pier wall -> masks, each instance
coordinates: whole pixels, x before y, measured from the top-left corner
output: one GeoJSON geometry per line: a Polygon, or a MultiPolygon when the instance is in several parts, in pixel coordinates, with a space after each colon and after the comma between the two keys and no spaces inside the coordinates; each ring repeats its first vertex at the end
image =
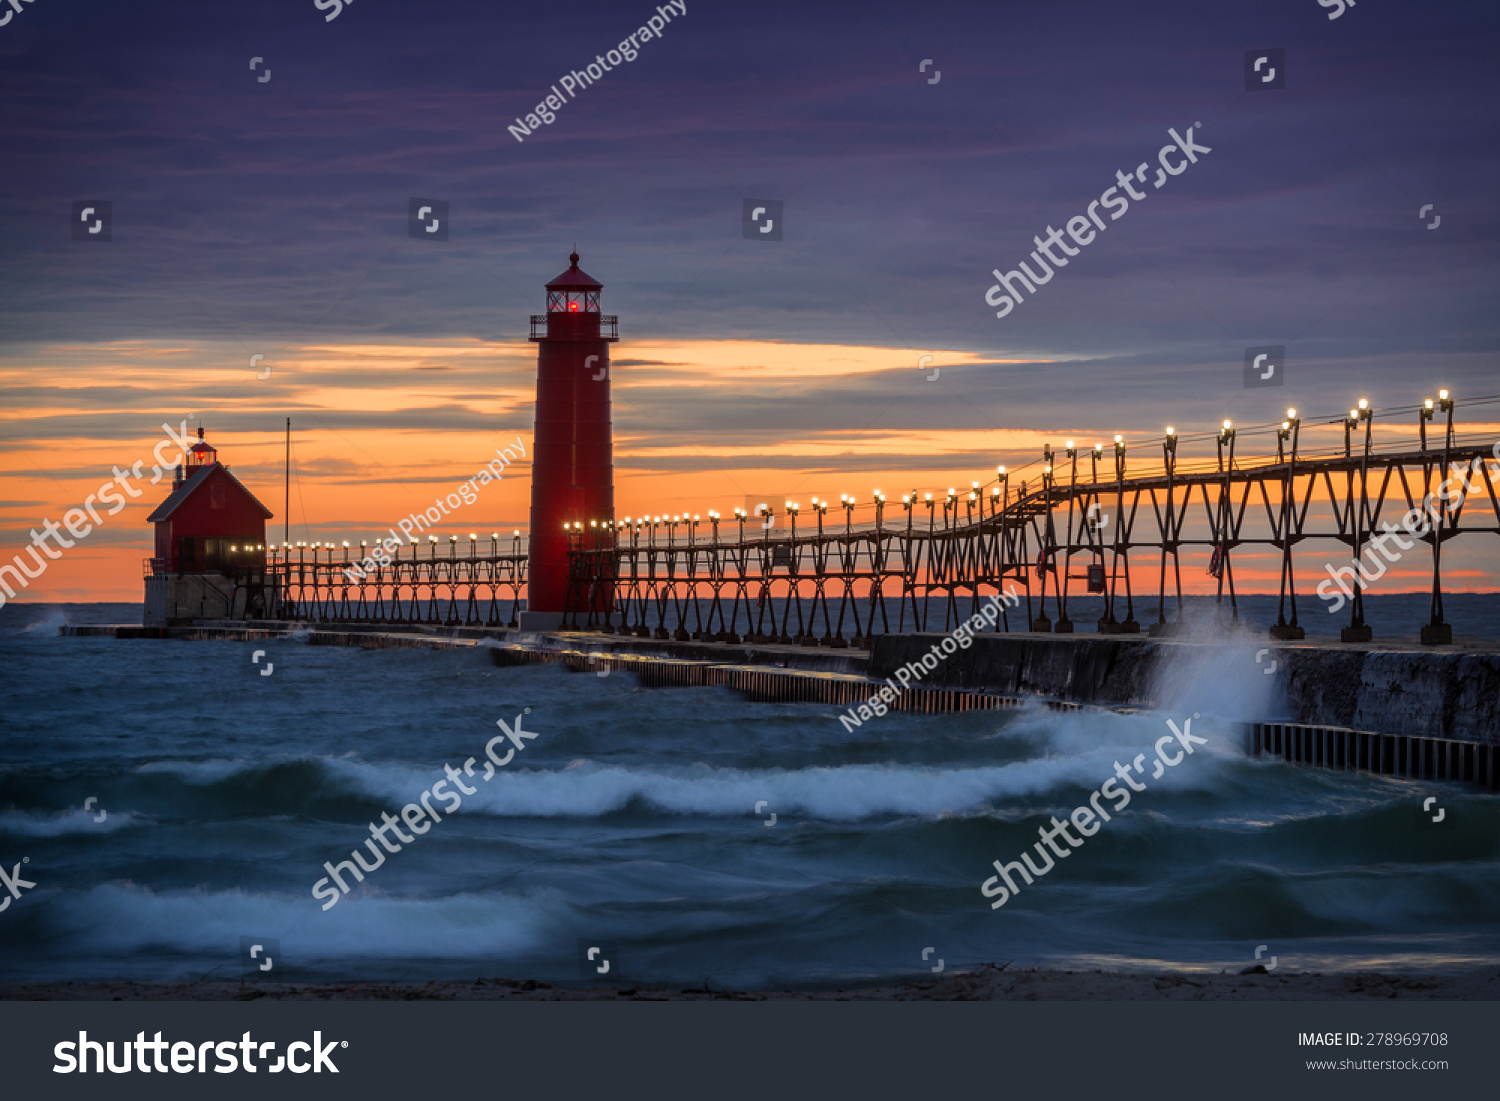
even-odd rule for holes
{"type": "MultiPolygon", "coordinates": [[[[1274,660],[1282,714],[1263,718],[1318,725],[1490,743],[1500,742],[1500,653],[1479,650],[1351,646],[1320,642],[1264,644],[1266,662],[1274,660]]],[[[1206,647],[1218,646],[1253,666],[1256,650],[1242,642],[1017,634],[976,637],[971,647],[948,656],[917,683],[1010,695],[1040,695],[1101,706],[1158,707],[1175,665],[1200,659],[1206,647]]],[[[870,657],[870,675],[881,680],[920,658],[946,635],[926,634],[877,636],[870,657]]]]}
{"type": "MultiPolygon", "coordinates": [[[[1500,745],[1500,651],[1472,646],[1429,648],[1390,642],[1353,646],[1330,641],[1273,643],[1234,639],[1159,639],[1088,635],[1018,634],[981,636],[912,683],[923,690],[895,707],[938,711],[1012,705],[1028,697],[1041,697],[1062,706],[1161,708],[1172,704],[1184,684],[1236,677],[1256,683],[1273,660],[1276,669],[1243,717],[1248,722],[1292,724],[1500,745]],[[999,698],[1003,703],[970,700],[971,695],[999,698]]],[[[402,631],[374,626],[338,628],[268,621],[249,623],[200,623],[190,627],[75,626],[61,628],[65,635],[111,634],[120,638],[236,639],[247,642],[299,633],[310,644],[376,648],[494,646],[496,663],[560,662],[578,670],[627,669],[648,683],[725,684],[766,699],[803,699],[844,705],[866,699],[904,664],[917,661],[946,636],[938,634],[880,635],[869,655],[850,649],[651,640],[592,633],[546,633],[467,628],[402,631]]]]}
{"type": "Polygon", "coordinates": [[[1440,780],[1476,784],[1490,791],[1500,790],[1500,771],[1496,768],[1500,745],[1463,740],[1395,735],[1341,728],[1288,724],[1253,723],[1245,726],[1245,750],[1248,755],[1277,757],[1292,764],[1426,780],[1440,780]]]}

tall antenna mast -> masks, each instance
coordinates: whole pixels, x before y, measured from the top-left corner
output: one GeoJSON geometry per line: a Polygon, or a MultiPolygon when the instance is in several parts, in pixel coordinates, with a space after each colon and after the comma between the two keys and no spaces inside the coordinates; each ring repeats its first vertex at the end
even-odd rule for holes
{"type": "Polygon", "coordinates": [[[286,421],[285,465],[284,500],[284,543],[289,543],[289,482],[290,460],[290,440],[291,418],[287,416],[286,421]]]}

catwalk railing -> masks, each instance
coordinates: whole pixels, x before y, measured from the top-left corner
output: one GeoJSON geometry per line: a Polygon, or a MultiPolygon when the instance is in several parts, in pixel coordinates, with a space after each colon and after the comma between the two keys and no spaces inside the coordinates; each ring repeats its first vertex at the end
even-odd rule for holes
{"type": "Polygon", "coordinates": [[[517,622],[525,591],[527,559],[518,536],[502,554],[502,541],[495,535],[483,543],[472,536],[464,546],[454,536],[445,544],[434,541],[397,548],[377,559],[368,550],[318,543],[268,548],[264,569],[267,576],[275,579],[282,597],[279,618],[327,622],[486,627],[514,627],[517,622]]]}
{"type": "MultiPolygon", "coordinates": [[[[1390,561],[1392,539],[1414,556],[1425,542],[1432,570],[1430,617],[1420,633],[1424,642],[1452,641],[1443,611],[1442,548],[1458,535],[1500,534],[1499,445],[1458,439],[1444,393],[1448,424],[1441,446],[1427,445],[1431,403],[1422,418],[1420,447],[1386,452],[1374,450],[1370,411],[1354,410],[1344,423],[1344,447],[1329,454],[1300,454],[1300,421],[1275,426],[1277,457],[1244,464],[1235,457],[1236,432],[1228,425],[1216,435],[1217,460],[1179,464],[1175,434],[1165,437],[1160,467],[1129,473],[1124,442],[1116,436],[1112,477],[1098,477],[1105,450],[1065,448],[1059,465],[1047,448],[1039,476],[1013,489],[1003,467],[993,483],[938,498],[908,494],[897,505],[876,494],[873,519],[856,524],[854,501],[783,505],[778,532],[775,513],[662,517],[574,524],[566,628],[665,638],[867,646],[875,633],[950,630],[1001,591],[1013,591],[1022,604],[1000,616],[994,630],[1073,631],[1068,602],[1082,591],[1102,597],[1101,633],[1138,633],[1139,572],[1147,561],[1156,585],[1140,609],[1154,615],[1151,634],[1172,634],[1183,621],[1183,552],[1206,553],[1217,597],[1238,618],[1234,560],[1249,548],[1271,548],[1280,560],[1278,614],[1272,637],[1304,638],[1298,610],[1309,598],[1298,582],[1293,550],[1311,539],[1342,544],[1356,561],[1379,550],[1390,561]],[[1430,523],[1423,534],[1386,534],[1393,518],[1424,506],[1430,523]],[[1464,471],[1462,486],[1443,481],[1464,471]]],[[[1350,611],[1344,641],[1368,641],[1362,579],[1352,567],[1343,567],[1350,611]]],[[[1323,563],[1318,581],[1336,584],[1323,563]]]]}
{"type": "MultiPolygon", "coordinates": [[[[1112,447],[1045,449],[1039,462],[938,497],[911,493],[900,498],[769,506],[759,514],[582,519],[571,524],[566,628],[665,638],[867,646],[881,632],[950,630],[1000,592],[1014,592],[1018,603],[1002,610],[994,629],[1072,632],[1082,596],[1103,607],[1097,628],[1104,633],[1137,633],[1144,618],[1152,634],[1171,634],[1183,623],[1183,567],[1206,564],[1215,598],[1238,617],[1237,563],[1252,555],[1280,563],[1275,638],[1303,638],[1299,616],[1311,599],[1296,556],[1318,540],[1363,563],[1424,557],[1432,575],[1424,642],[1451,641],[1443,605],[1443,549],[1456,537],[1500,534],[1500,446],[1491,435],[1458,436],[1447,394],[1417,409],[1419,433],[1384,450],[1374,447],[1373,418],[1405,410],[1360,410],[1318,425],[1321,451],[1303,447],[1301,420],[1195,437],[1214,446],[1211,457],[1178,461],[1179,438],[1168,430],[1157,461],[1144,465],[1119,436],[1112,447]],[[1259,433],[1274,437],[1275,454],[1248,461],[1236,456],[1237,439],[1259,433]],[[1400,514],[1423,509],[1431,521],[1424,530],[1387,532],[1400,514]],[[1428,441],[1429,421],[1446,413],[1440,441],[1428,441]]],[[[515,626],[526,594],[527,558],[519,535],[506,546],[494,535],[400,547],[379,563],[345,544],[283,545],[244,565],[245,576],[278,595],[280,617],[328,622],[497,627],[515,626]]],[[[1360,574],[1323,556],[1313,568],[1320,595],[1337,582],[1326,572],[1338,567],[1348,608],[1345,641],[1369,639],[1360,574]]]]}

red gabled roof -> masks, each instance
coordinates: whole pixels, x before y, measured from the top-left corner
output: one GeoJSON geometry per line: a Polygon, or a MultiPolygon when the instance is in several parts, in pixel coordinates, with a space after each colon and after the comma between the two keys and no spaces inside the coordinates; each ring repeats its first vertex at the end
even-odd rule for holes
{"type": "Polygon", "coordinates": [[[275,515],[268,509],[225,467],[219,462],[197,469],[161,503],[145,521],[149,524],[167,520],[176,510],[204,484],[214,471],[219,470],[261,511],[267,520],[275,515]]]}

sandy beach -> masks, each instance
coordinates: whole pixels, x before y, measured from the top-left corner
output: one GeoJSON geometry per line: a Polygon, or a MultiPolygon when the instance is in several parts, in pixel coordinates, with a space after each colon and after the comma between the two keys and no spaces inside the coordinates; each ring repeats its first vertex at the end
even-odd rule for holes
{"type": "Polygon", "coordinates": [[[495,1001],[702,1000],[917,1001],[940,1000],[999,1001],[1327,1001],[1392,999],[1443,1001],[1500,999],[1500,967],[1456,975],[1385,975],[1374,972],[1335,974],[1138,974],[1014,969],[988,966],[904,983],[799,991],[743,991],[714,986],[679,988],[555,986],[531,980],[480,977],[471,983],[445,982],[346,985],[249,982],[155,983],[70,982],[0,984],[0,1000],[41,1001],[239,1001],[264,999],[299,1001],[495,1001]]]}

